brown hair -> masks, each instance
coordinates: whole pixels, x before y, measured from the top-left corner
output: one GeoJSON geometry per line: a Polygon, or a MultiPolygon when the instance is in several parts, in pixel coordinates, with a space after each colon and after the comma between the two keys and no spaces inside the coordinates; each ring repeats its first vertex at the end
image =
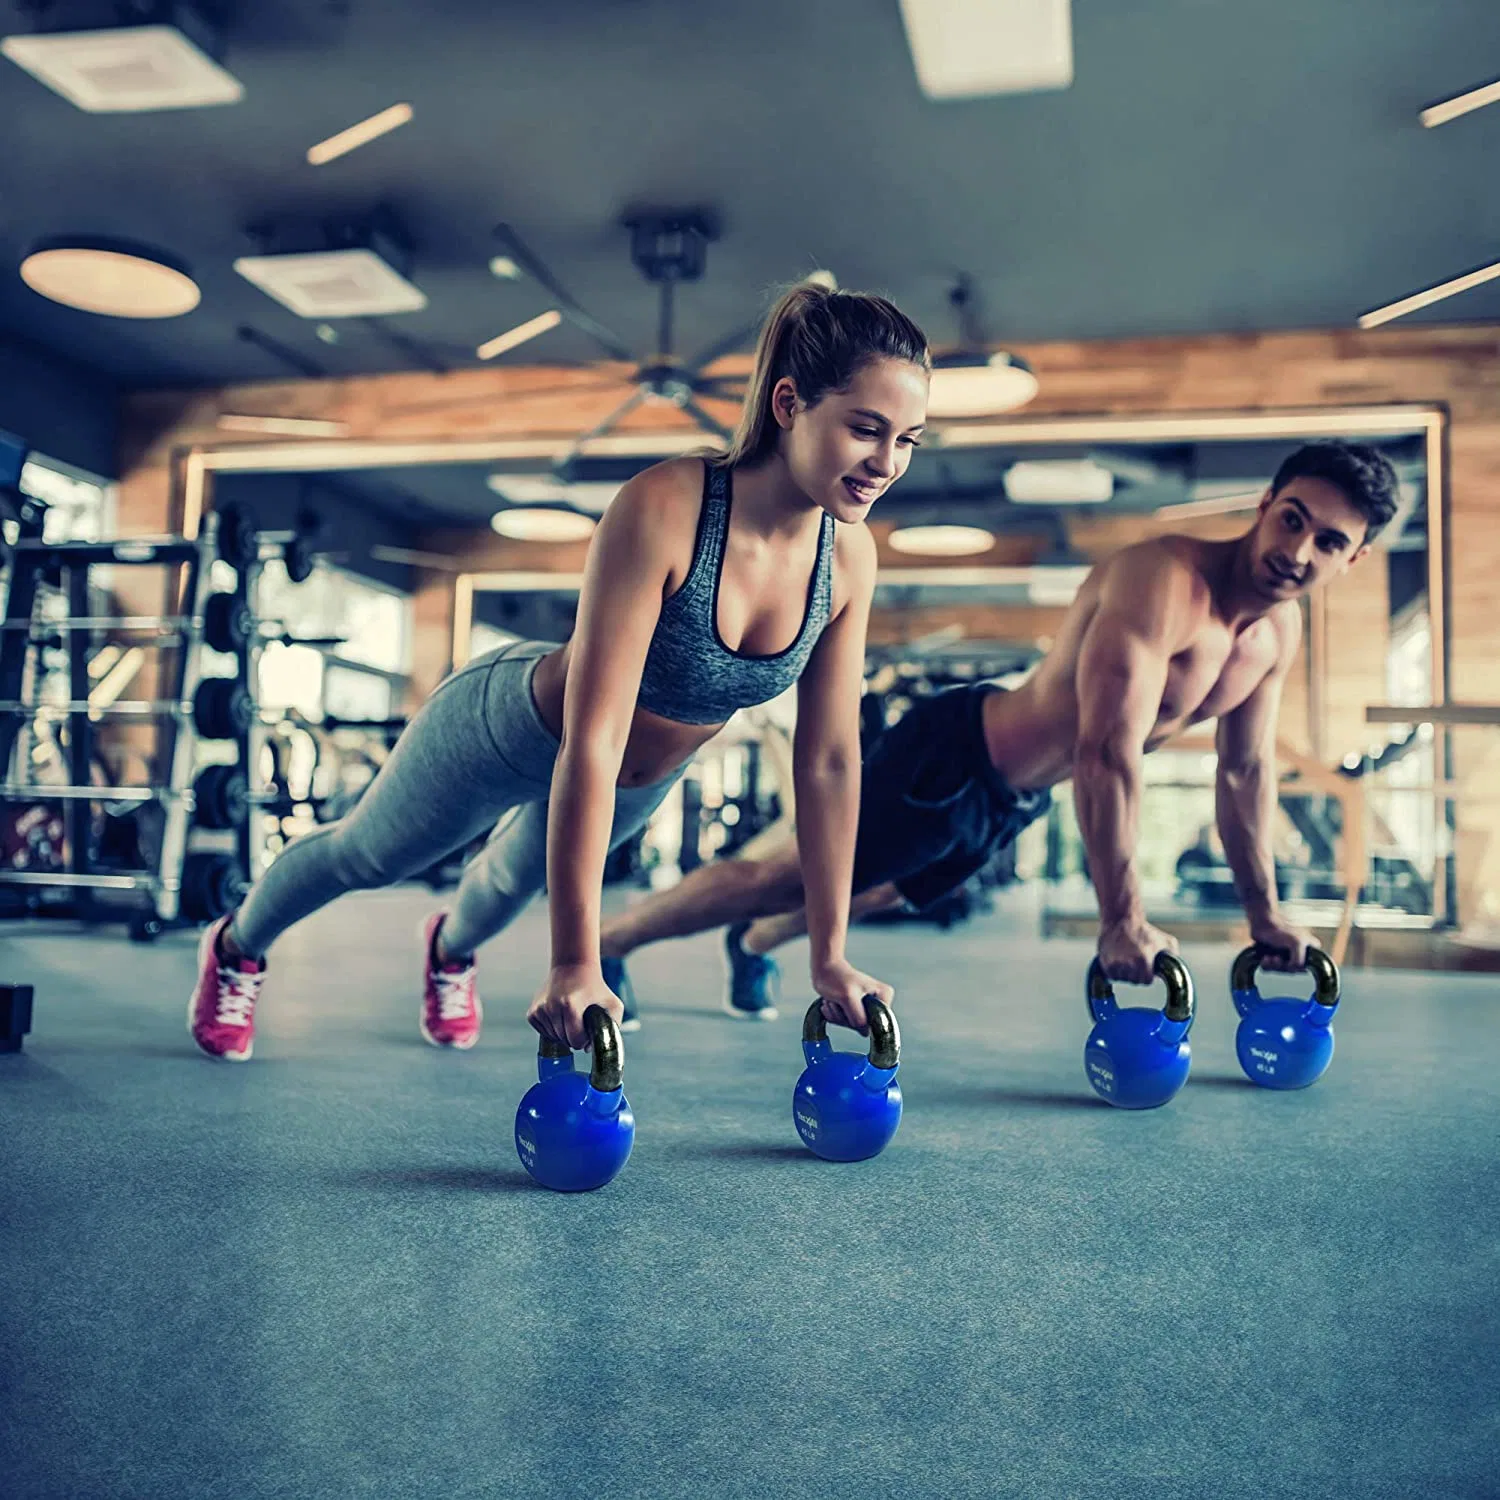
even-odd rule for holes
{"type": "Polygon", "coordinates": [[[793,287],[777,301],[761,330],[740,421],[726,454],[717,461],[725,465],[754,464],[774,451],[780,431],[771,406],[772,391],[783,376],[792,378],[801,402],[811,408],[830,393],[846,390],[858,371],[879,358],[901,359],[929,372],[932,366],[926,339],[920,328],[887,299],[867,293],[828,290],[810,281],[793,287]]]}

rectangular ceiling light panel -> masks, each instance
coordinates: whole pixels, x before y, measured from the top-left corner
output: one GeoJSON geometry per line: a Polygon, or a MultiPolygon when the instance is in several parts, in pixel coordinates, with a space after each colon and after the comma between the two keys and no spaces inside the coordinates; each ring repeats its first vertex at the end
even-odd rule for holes
{"type": "Polygon", "coordinates": [[[351,248],[320,252],[244,257],[234,261],[235,270],[288,309],[306,319],[330,319],[383,315],[420,310],[428,302],[421,290],[398,274],[390,265],[369,249],[351,248]]]}
{"type": "Polygon", "coordinates": [[[920,87],[929,98],[946,99],[1061,89],[1071,86],[1073,75],[1070,0],[901,0],[901,12],[920,87]]]}
{"type": "Polygon", "coordinates": [[[1004,477],[1004,486],[1007,496],[1013,503],[1055,505],[1104,503],[1111,499],[1114,491],[1114,477],[1112,471],[1092,461],[1050,460],[1022,460],[1009,465],[1004,477]]]}
{"type": "Polygon", "coordinates": [[[212,106],[238,102],[243,95],[242,85],[173,25],[153,25],[78,32],[10,36],[0,42],[4,55],[82,110],[89,112],[136,112],[212,106]]]}

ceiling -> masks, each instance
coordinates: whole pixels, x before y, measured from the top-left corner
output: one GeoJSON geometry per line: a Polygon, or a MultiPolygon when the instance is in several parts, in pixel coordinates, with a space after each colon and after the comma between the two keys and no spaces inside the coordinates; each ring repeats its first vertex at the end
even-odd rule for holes
{"type": "MultiPolygon", "coordinates": [[[[973,278],[982,328],[993,338],[1025,341],[1352,325],[1357,314],[1500,255],[1500,106],[1424,131],[1416,111],[1500,73],[1500,7],[1491,0],[1374,0],[1309,7],[1304,0],[1088,0],[1073,7],[1075,83],[1066,91],[952,102],[926,100],[916,85],[896,0],[762,0],[754,6],[703,5],[700,0],[554,0],[546,6],[496,6],[492,0],[232,0],[226,65],[246,87],[239,105],[138,115],[87,115],[0,58],[0,333],[37,343],[130,387],[211,384],[289,374],[275,347],[328,374],[472,364],[474,345],[548,307],[543,288],[489,275],[493,225],[509,221],[580,302],[643,355],[654,340],[656,298],[631,265],[620,215],[631,206],[707,207],[721,224],[704,280],[679,295],[679,352],[691,353],[757,313],[776,284],[826,266],[846,285],[888,291],[941,343],[955,335],[945,295],[960,272],[973,278]],[[389,204],[416,242],[413,278],[430,299],[424,311],[340,326],[334,345],[240,278],[230,263],[252,249],[246,226],[289,216],[355,217],[389,204]],[[197,311],[159,324],[101,318],[55,306],[26,289],[14,271],[31,243],[58,234],[121,235],[185,259],[204,290],[197,311]],[[415,107],[412,124],[326,167],[307,165],[307,146],[399,100],[415,107]]],[[[567,325],[502,358],[507,363],[593,360],[598,346],[567,325]]],[[[1419,313],[1427,322],[1500,321],[1500,282],[1419,313]]],[[[33,29],[14,0],[0,0],[5,31],[33,29]]],[[[57,0],[58,20],[90,6],[57,0]]]]}

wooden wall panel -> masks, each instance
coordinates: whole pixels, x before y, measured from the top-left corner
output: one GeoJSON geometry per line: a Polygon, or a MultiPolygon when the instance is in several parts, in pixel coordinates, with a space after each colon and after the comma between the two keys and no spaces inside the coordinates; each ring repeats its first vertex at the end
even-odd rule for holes
{"type": "Polygon", "coordinates": [[[1361,560],[1345,577],[1329,587],[1325,596],[1326,646],[1327,658],[1323,675],[1323,759],[1331,764],[1385,742],[1386,726],[1370,725],[1365,721],[1365,706],[1387,700],[1387,653],[1389,645],[1389,586],[1384,554],[1374,553],[1361,560]]]}

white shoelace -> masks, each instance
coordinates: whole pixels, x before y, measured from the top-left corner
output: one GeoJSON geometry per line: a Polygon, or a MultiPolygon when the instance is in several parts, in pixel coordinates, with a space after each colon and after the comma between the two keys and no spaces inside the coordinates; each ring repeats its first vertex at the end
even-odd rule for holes
{"type": "Polygon", "coordinates": [[[218,971],[218,993],[217,1022],[224,1025],[243,1026],[249,1023],[258,994],[263,973],[220,967],[218,971]]]}
{"type": "Polygon", "coordinates": [[[457,971],[436,970],[433,975],[436,991],[440,1018],[445,1021],[467,1019],[472,1014],[471,989],[473,977],[472,965],[457,971]]]}

